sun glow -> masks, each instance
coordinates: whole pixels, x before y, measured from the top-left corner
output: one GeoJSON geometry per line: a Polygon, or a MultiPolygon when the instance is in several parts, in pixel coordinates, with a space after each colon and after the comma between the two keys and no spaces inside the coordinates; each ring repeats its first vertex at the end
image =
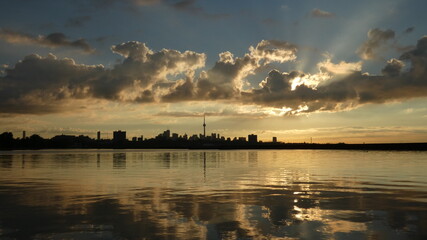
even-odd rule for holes
{"type": "Polygon", "coordinates": [[[319,84],[328,80],[331,79],[331,75],[324,73],[320,73],[316,74],[308,74],[294,78],[291,85],[291,90],[293,91],[299,86],[304,85],[311,88],[316,89],[316,88],[319,84]]]}
{"type": "Polygon", "coordinates": [[[276,117],[289,116],[298,115],[310,109],[309,108],[307,105],[300,105],[297,109],[293,109],[289,107],[276,108],[272,108],[268,107],[269,108],[264,108],[263,111],[266,115],[276,117]]]}

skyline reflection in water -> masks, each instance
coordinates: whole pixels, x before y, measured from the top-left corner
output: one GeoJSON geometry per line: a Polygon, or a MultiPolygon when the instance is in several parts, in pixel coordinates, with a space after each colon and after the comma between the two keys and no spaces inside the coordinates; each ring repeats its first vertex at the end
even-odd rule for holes
{"type": "Polygon", "coordinates": [[[237,151],[189,151],[155,150],[149,151],[113,150],[46,150],[42,151],[24,151],[0,152],[0,239],[276,239],[426,239],[427,235],[427,154],[418,152],[388,152],[289,150],[237,151]]]}

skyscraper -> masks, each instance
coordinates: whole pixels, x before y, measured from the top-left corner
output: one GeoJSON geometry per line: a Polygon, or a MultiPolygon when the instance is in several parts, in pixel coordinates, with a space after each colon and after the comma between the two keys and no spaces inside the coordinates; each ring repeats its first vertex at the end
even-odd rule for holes
{"type": "Polygon", "coordinates": [[[119,130],[117,131],[113,131],[113,141],[126,141],[126,131],[123,131],[119,130]]]}
{"type": "Polygon", "coordinates": [[[248,141],[251,143],[257,143],[258,142],[257,139],[257,135],[251,134],[249,135],[248,136],[248,141]]]}
{"type": "Polygon", "coordinates": [[[162,135],[165,139],[169,139],[170,137],[170,130],[168,129],[169,130],[165,130],[162,135]]]}

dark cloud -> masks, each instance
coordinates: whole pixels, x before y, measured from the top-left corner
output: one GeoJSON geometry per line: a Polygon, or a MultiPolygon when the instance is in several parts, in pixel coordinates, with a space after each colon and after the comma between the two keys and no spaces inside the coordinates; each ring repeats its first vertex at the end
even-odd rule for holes
{"type": "Polygon", "coordinates": [[[400,53],[404,53],[412,50],[416,47],[412,45],[402,46],[396,44],[394,47],[395,50],[400,53]]]}
{"type": "Polygon", "coordinates": [[[93,18],[90,16],[78,16],[80,17],[69,18],[65,24],[65,27],[82,27],[93,18]]]}
{"type": "Polygon", "coordinates": [[[87,82],[91,79],[96,78],[98,74],[104,71],[103,66],[93,66],[79,65],[70,59],[57,59],[54,55],[49,55],[44,58],[37,55],[29,55],[19,62],[12,68],[6,69],[6,75],[0,79],[0,111],[4,113],[44,113],[64,111],[63,107],[67,104],[69,99],[75,99],[86,98],[87,94],[87,82]]]}
{"type": "Polygon", "coordinates": [[[388,40],[394,39],[395,35],[394,31],[389,29],[387,30],[383,30],[376,28],[369,30],[368,34],[368,38],[358,50],[357,52],[360,56],[363,59],[367,60],[372,59],[376,59],[380,56],[378,56],[378,51],[382,48],[384,44],[386,44],[388,40]]]}
{"type": "Polygon", "coordinates": [[[203,16],[201,17],[217,19],[222,18],[229,17],[229,14],[221,13],[211,13],[207,12],[204,8],[196,6],[196,4],[197,0],[182,0],[178,1],[168,0],[163,0],[162,2],[166,5],[167,5],[175,9],[180,11],[184,11],[194,15],[203,16]]]}
{"type": "Polygon", "coordinates": [[[46,36],[42,35],[35,36],[28,34],[2,28],[0,31],[0,39],[9,43],[14,44],[27,44],[25,45],[33,44],[48,47],[54,48],[59,47],[70,47],[79,49],[87,53],[93,53],[95,50],[89,45],[85,39],[71,40],[66,37],[63,33],[52,33],[46,36]]]}
{"type": "Polygon", "coordinates": [[[388,61],[386,65],[382,70],[382,74],[387,77],[394,77],[399,76],[402,70],[405,65],[402,61],[396,59],[392,59],[388,61]]]}
{"type": "Polygon", "coordinates": [[[5,70],[4,76],[0,77],[0,113],[45,113],[72,110],[73,106],[65,107],[70,101],[82,99],[103,99],[124,102],[155,102],[154,84],[161,82],[168,81],[168,76],[174,76],[203,67],[206,59],[205,55],[189,51],[181,52],[175,50],[163,49],[157,52],[150,50],[144,43],[134,42],[120,44],[112,47],[113,51],[125,57],[124,61],[110,69],[105,69],[102,65],[94,66],[77,64],[71,59],[58,59],[53,55],[43,57],[36,55],[29,55],[12,67],[5,70]]]}
{"type": "Polygon", "coordinates": [[[110,36],[100,36],[102,37],[98,37],[94,40],[97,41],[99,43],[103,43],[108,39],[112,37],[110,36]]]}
{"type": "MultiPolygon", "coordinates": [[[[415,59],[425,57],[426,54],[427,56],[427,36],[425,36],[418,40],[416,47],[412,50],[406,53],[401,56],[401,59],[410,60],[415,60],[415,59]]],[[[421,59],[417,59],[419,60],[421,59]]]]}
{"type": "Polygon", "coordinates": [[[195,84],[190,76],[189,76],[184,80],[180,80],[171,86],[170,91],[169,89],[170,92],[162,97],[162,100],[166,102],[174,102],[190,100],[194,100],[194,99],[197,94],[196,89],[197,89],[195,84]]]}
{"type": "Polygon", "coordinates": [[[310,13],[311,16],[317,18],[331,18],[335,17],[335,13],[334,15],[333,13],[322,10],[315,8],[317,9],[313,9],[310,13]]]}
{"type": "Polygon", "coordinates": [[[93,9],[106,8],[113,7],[119,5],[120,5],[127,8],[131,8],[135,6],[143,6],[159,4],[160,3],[164,1],[162,0],[83,0],[79,2],[81,6],[82,7],[86,9],[93,9]]]}
{"type": "Polygon", "coordinates": [[[403,32],[406,33],[412,33],[415,29],[415,27],[409,27],[403,32]]]}
{"type": "Polygon", "coordinates": [[[207,18],[216,19],[222,18],[229,17],[229,14],[223,13],[211,13],[207,11],[203,8],[197,5],[197,0],[92,0],[88,1],[86,0],[80,2],[80,8],[85,9],[94,10],[112,7],[120,7],[127,10],[133,12],[137,11],[137,7],[145,7],[149,6],[162,5],[170,7],[172,9],[179,11],[186,12],[190,14],[207,18]]]}
{"type": "Polygon", "coordinates": [[[44,37],[39,35],[40,43],[47,45],[46,46],[60,47],[61,46],[68,46],[78,48],[84,51],[89,53],[94,52],[94,48],[93,50],[90,45],[87,43],[85,39],[80,39],[73,41],[68,40],[66,36],[62,33],[52,33],[44,37]]]}

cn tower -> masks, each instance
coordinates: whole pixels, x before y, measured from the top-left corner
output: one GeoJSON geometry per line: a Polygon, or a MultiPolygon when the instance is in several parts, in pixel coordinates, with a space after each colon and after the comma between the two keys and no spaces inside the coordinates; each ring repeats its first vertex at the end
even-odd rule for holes
{"type": "Polygon", "coordinates": [[[204,117],[203,126],[204,134],[203,135],[205,139],[206,136],[206,124],[205,119],[205,115],[204,113],[204,117]]]}

